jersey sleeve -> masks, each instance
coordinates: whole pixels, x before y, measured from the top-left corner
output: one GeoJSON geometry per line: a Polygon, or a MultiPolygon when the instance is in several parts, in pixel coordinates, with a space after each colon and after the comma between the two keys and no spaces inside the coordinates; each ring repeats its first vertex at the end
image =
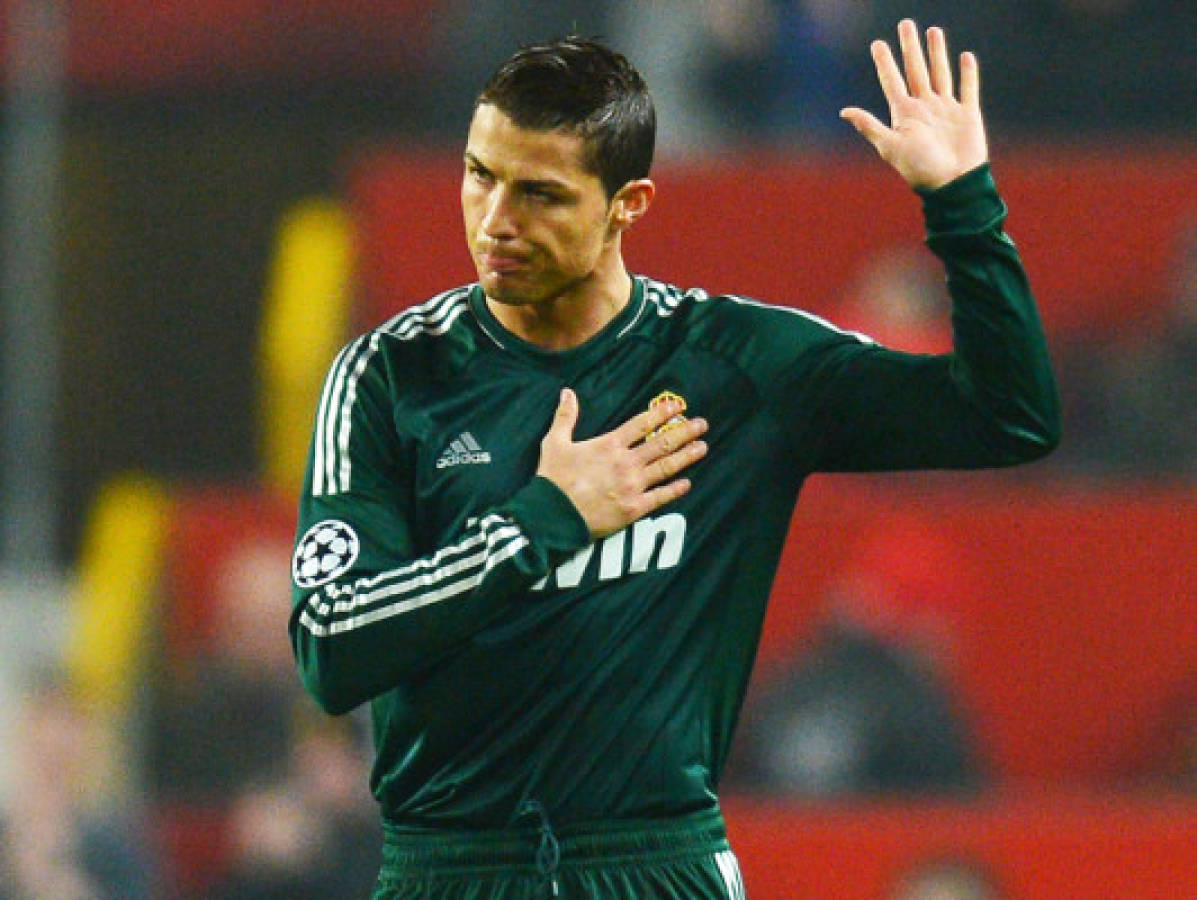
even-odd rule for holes
{"type": "Polygon", "coordinates": [[[329,713],[343,713],[414,676],[518,603],[532,584],[591,539],[585,524],[567,497],[548,480],[537,477],[504,503],[469,519],[461,530],[432,551],[418,552],[420,526],[411,499],[411,459],[394,417],[396,389],[378,351],[378,333],[350,343],[332,365],[321,396],[302,495],[292,569],[292,612],[289,630],[301,677],[307,690],[329,713]]]}
{"type": "Polygon", "coordinates": [[[814,470],[849,471],[1006,466],[1032,460],[1048,453],[1059,441],[1060,415],[1058,395],[1043,329],[1018,252],[1003,228],[1006,212],[986,164],[938,190],[922,194],[929,248],[944,261],[952,304],[953,351],[943,355],[911,354],[890,349],[829,329],[780,384],[806,403],[817,434],[814,470]]]}

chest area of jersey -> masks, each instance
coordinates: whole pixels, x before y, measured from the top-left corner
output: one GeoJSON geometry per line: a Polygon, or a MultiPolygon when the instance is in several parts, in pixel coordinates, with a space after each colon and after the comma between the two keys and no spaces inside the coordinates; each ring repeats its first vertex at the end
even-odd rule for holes
{"type": "Polygon", "coordinates": [[[744,377],[721,361],[685,348],[662,349],[646,342],[633,342],[580,372],[562,372],[505,358],[474,367],[459,377],[424,394],[404,424],[413,441],[407,458],[413,467],[416,513],[427,530],[439,536],[452,532],[468,518],[507,500],[535,475],[542,440],[551,425],[564,386],[573,389],[578,396],[580,413],[573,437],[583,441],[611,430],[648,408],[653,399],[669,391],[685,399],[688,416],[704,416],[712,424],[708,440],[715,439],[751,413],[753,398],[744,377]]]}

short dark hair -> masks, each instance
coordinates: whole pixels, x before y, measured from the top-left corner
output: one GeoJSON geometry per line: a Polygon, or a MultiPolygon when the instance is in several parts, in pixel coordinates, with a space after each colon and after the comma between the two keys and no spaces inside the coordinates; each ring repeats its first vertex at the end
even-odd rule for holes
{"type": "Polygon", "coordinates": [[[497,69],[478,96],[476,105],[491,104],[520,127],[541,130],[569,130],[584,138],[584,166],[599,177],[609,199],[627,182],[648,176],[655,145],[656,119],[653,103],[643,78],[624,56],[595,40],[570,35],[546,43],[522,47],[497,69]]]}

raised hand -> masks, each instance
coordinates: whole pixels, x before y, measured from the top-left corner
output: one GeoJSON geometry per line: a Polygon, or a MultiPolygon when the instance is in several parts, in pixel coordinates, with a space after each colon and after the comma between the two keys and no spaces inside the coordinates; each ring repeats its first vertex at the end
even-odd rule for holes
{"type": "Polygon", "coordinates": [[[579,416],[578,399],[572,390],[564,389],[553,421],[541,444],[541,453],[537,474],[554,482],[571,499],[596,539],[615,532],[685,494],[690,488],[690,480],[674,476],[707,454],[707,444],[698,439],[707,429],[707,423],[701,418],[685,420],[649,438],[651,434],[683,410],[673,401],[650,408],[609,432],[586,441],[574,442],[573,431],[579,416]]]}
{"type": "Polygon", "coordinates": [[[839,115],[853,125],[914,189],[935,189],[987,161],[988,153],[979,100],[979,73],[976,57],[970,51],[960,54],[960,97],[955,96],[952,70],[943,30],[936,27],[927,29],[927,56],[923,51],[916,25],[907,18],[897,26],[905,74],[899,68],[887,42],[875,40],[870,49],[890,113],[889,127],[870,113],[857,107],[846,107],[839,115]]]}

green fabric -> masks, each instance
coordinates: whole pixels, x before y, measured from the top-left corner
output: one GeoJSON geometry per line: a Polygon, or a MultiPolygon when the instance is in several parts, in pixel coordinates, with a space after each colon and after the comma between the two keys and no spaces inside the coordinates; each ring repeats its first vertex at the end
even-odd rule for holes
{"type": "Polygon", "coordinates": [[[708,855],[678,861],[619,865],[578,867],[566,866],[560,871],[555,894],[551,883],[533,869],[498,871],[475,870],[406,877],[382,874],[372,900],[540,900],[557,897],[567,900],[727,900],[734,895],[727,887],[714,855],[708,855]]]}
{"type": "Polygon", "coordinates": [[[539,826],[523,826],[496,832],[467,833],[439,832],[414,833],[393,827],[387,827],[382,867],[374,900],[400,900],[404,898],[439,898],[445,900],[491,900],[495,898],[576,898],[580,900],[739,900],[744,896],[738,866],[728,847],[721,817],[717,811],[707,811],[661,822],[642,822],[591,828],[568,828],[556,834],[546,819],[539,826]],[[551,836],[553,852],[545,854],[546,836],[551,836]]]}

